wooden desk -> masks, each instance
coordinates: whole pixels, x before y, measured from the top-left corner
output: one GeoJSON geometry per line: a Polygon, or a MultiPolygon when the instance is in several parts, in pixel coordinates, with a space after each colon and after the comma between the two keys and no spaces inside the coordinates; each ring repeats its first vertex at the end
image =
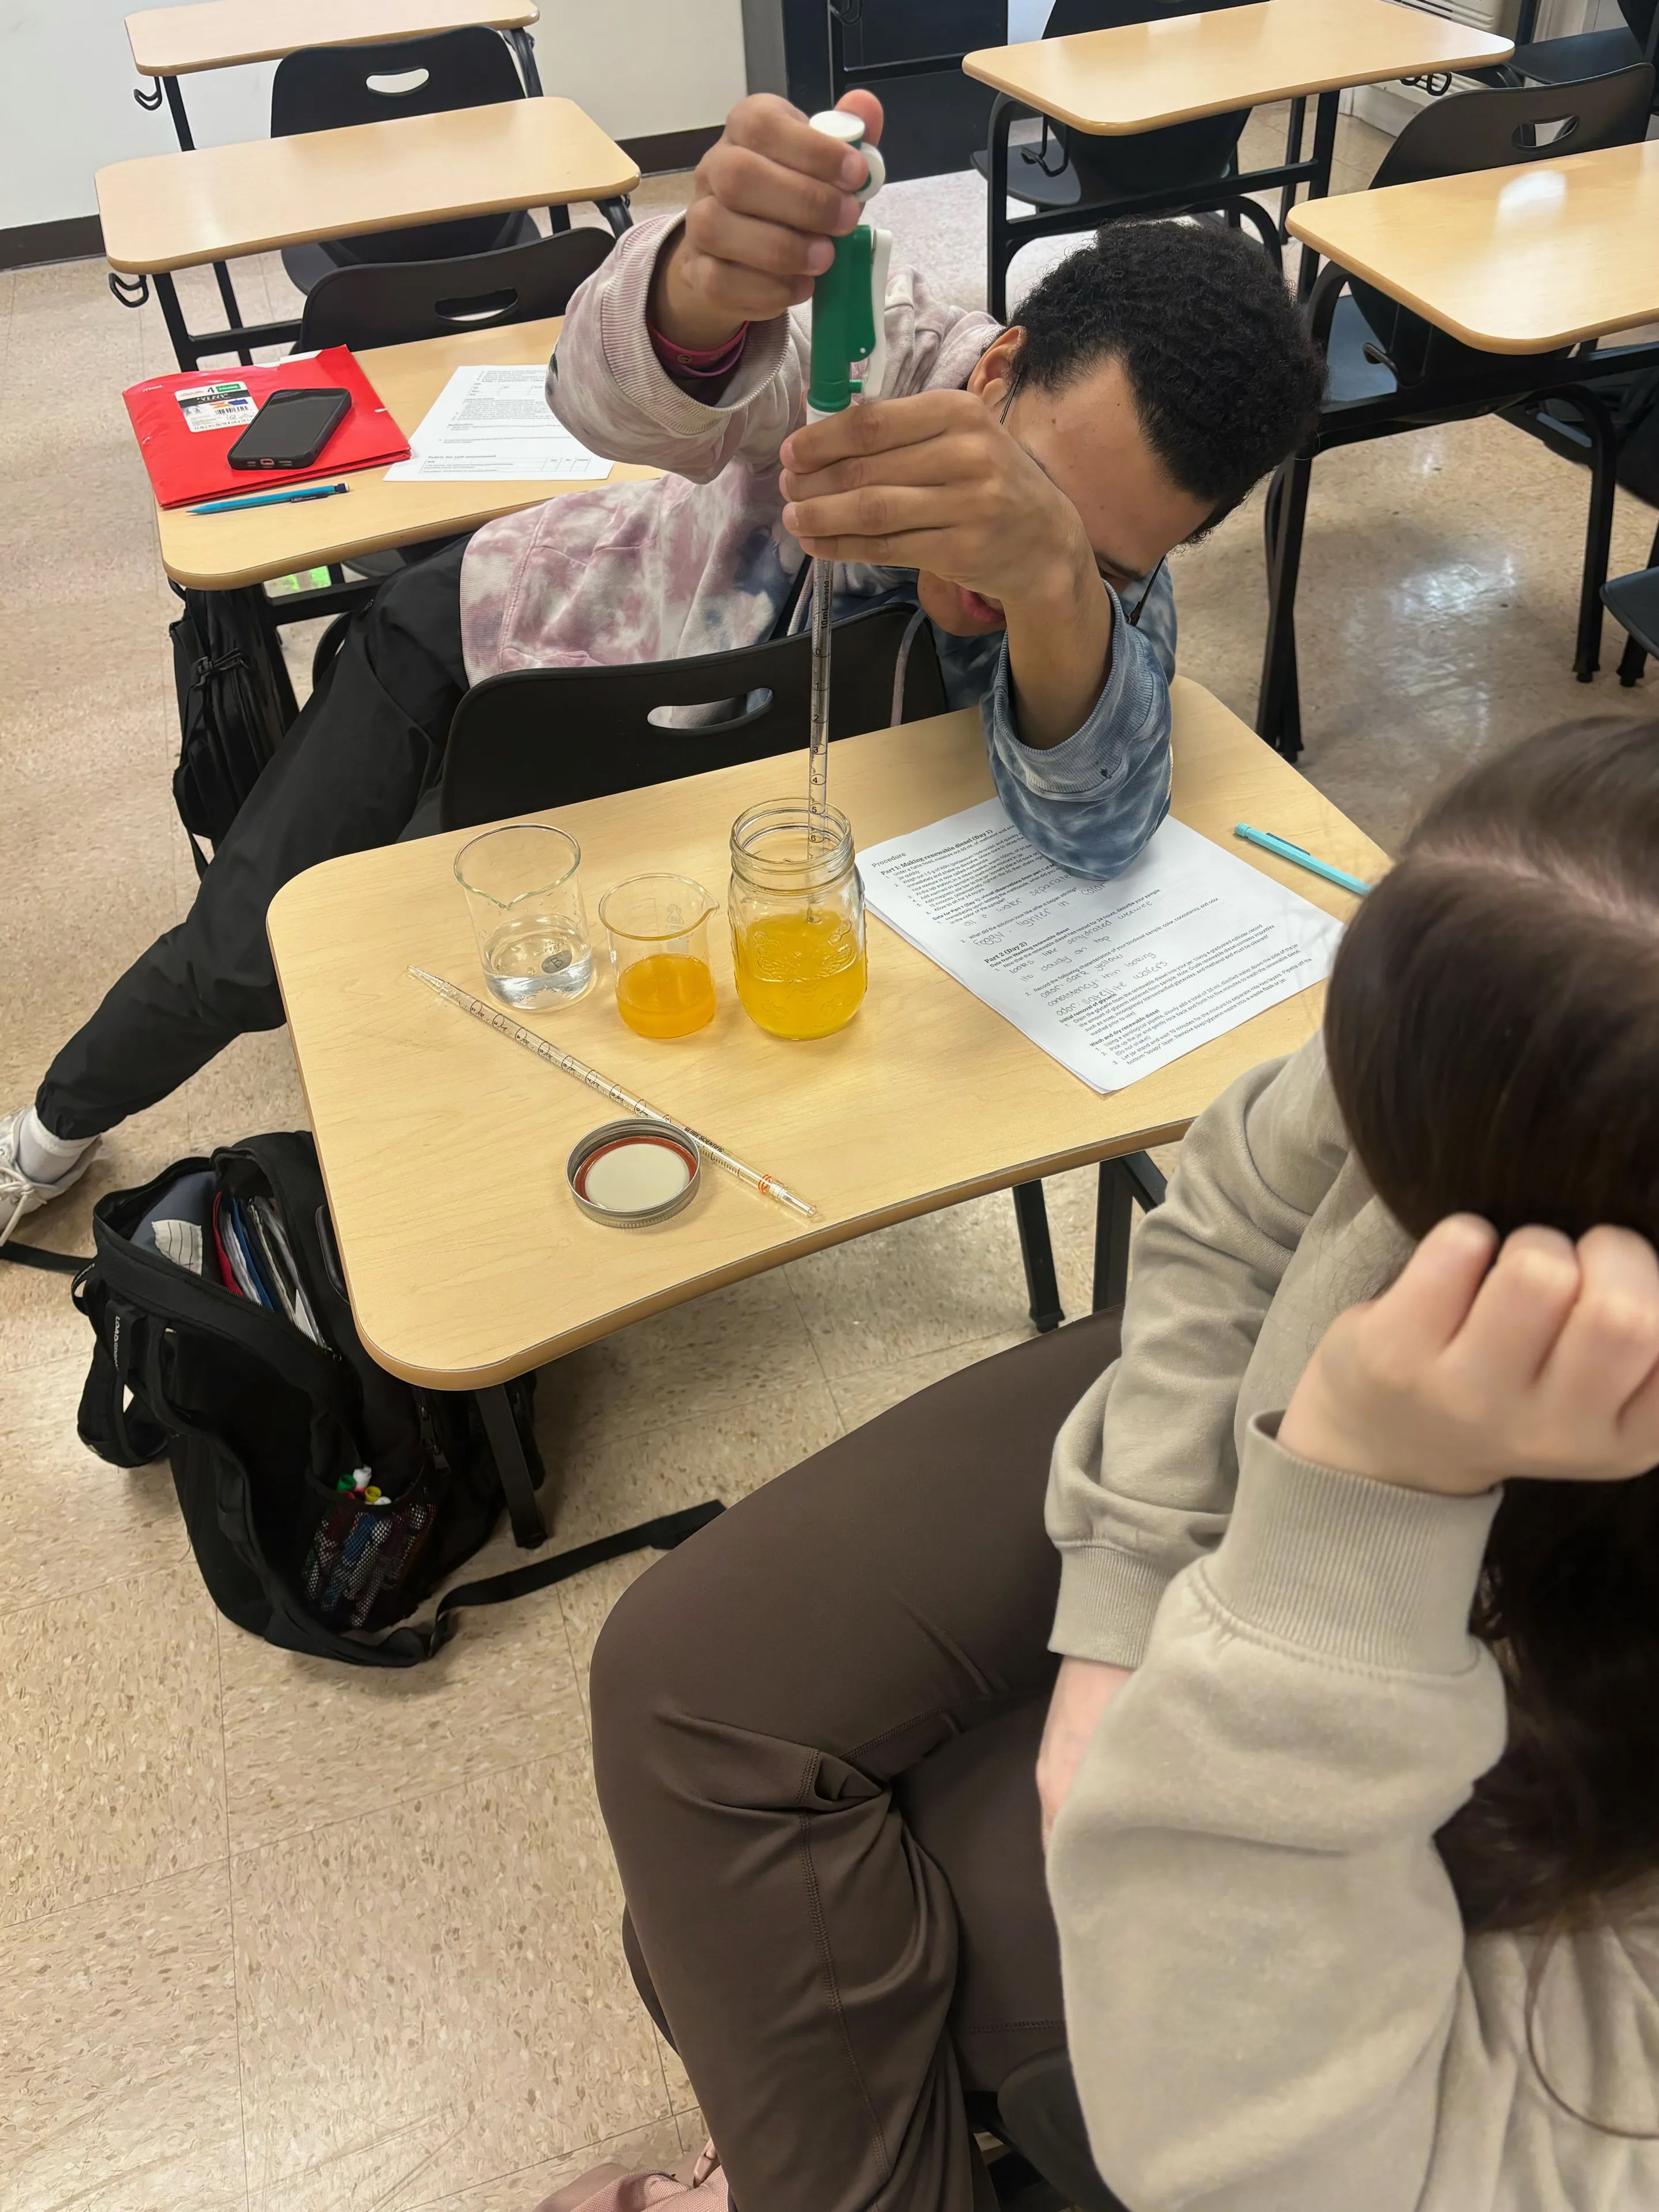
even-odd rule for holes
{"type": "MultiPolygon", "coordinates": [[[[350,473],[349,495],[335,499],[197,517],[185,509],[155,510],[161,552],[165,570],[177,583],[208,590],[229,589],[381,550],[475,528],[485,521],[568,491],[592,489],[592,483],[387,483],[384,468],[350,473]]],[[[417,428],[455,368],[472,363],[506,364],[546,361],[562,326],[561,317],[495,330],[453,335],[400,346],[366,350],[358,359],[405,436],[417,428]]],[[[660,472],[639,465],[615,464],[609,482],[651,480],[660,472]]],[[[291,611],[304,613],[303,599],[291,611]]]]}
{"type": "Polygon", "coordinates": [[[550,96],[120,162],[98,171],[95,180],[107,259],[115,271],[153,277],[181,367],[194,368],[204,353],[283,342],[298,333],[293,322],[192,337],[183,322],[169,272],[298,243],[538,206],[617,198],[639,181],[636,165],[573,101],[550,96]]]}
{"type": "MultiPolygon", "coordinates": [[[[1005,318],[1006,265],[1023,243],[1115,216],[1171,214],[1240,203],[1261,190],[1282,190],[1282,221],[1301,182],[1318,198],[1328,191],[1340,88],[1409,76],[1493,65],[1513,53],[1512,42],[1390,0],[1257,0],[1255,4],[1161,17],[1152,21],[972,52],[963,58],[963,71],[995,88],[988,156],[990,312],[1005,318]],[[1094,137],[1127,136],[1288,97],[1293,104],[1285,163],[1229,179],[1222,200],[1213,186],[1154,192],[1011,220],[1006,213],[1009,127],[1020,114],[1040,113],[1094,137]],[[1301,158],[1304,102],[1310,94],[1318,100],[1312,158],[1301,158]]],[[[1297,290],[1305,298],[1314,277],[1315,257],[1304,254],[1297,290]]]]}
{"type": "Polygon", "coordinates": [[[1321,200],[1295,210],[1291,231],[1344,270],[1369,281],[1455,337],[1486,351],[1518,355],[1539,352],[1659,319],[1659,143],[1644,143],[1321,200]]]}
{"type": "Polygon", "coordinates": [[[142,75],[161,79],[283,58],[302,48],[376,43],[426,36],[459,27],[482,26],[508,32],[537,23],[540,11],[532,0],[509,4],[483,0],[469,6],[465,0],[285,0],[276,8],[267,0],[200,0],[200,4],[161,8],[129,15],[125,26],[136,69],[142,75]]]}
{"type": "MultiPolygon", "coordinates": [[[[287,884],[270,908],[270,934],[359,1328],[374,1356],[397,1375],[446,1389],[489,1387],[701,1292],[890,1223],[1042,1175],[1169,1140],[1243,1069],[1304,1042],[1320,1018],[1322,993],[1310,990],[1115,1096],[1102,1099],[872,917],[870,996],[848,1029],[817,1044],[785,1045],[755,1029],[737,1005],[725,931],[714,933],[719,1013],[708,1030],[669,1046],[637,1039],[618,1021],[609,985],[547,1022],[549,1033],[666,1111],[683,1115],[814,1201],[822,1218],[805,1224],[716,1174],[687,1212],[655,1231],[622,1235],[581,1217],[562,1181],[569,1147],[607,1111],[584,1089],[445,1006],[404,973],[415,961],[483,994],[471,928],[451,868],[468,830],[325,862],[287,884]]],[[[1175,812],[1334,914],[1352,911],[1345,895],[1230,838],[1237,819],[1260,820],[1365,877],[1386,863],[1360,832],[1199,686],[1175,684],[1175,812]]],[[[688,872],[724,896],[730,823],[751,801],[804,787],[804,755],[796,754],[560,810],[555,818],[580,841],[589,921],[606,886],[647,867],[688,872]]],[[[865,847],[980,801],[992,791],[977,714],[967,711],[836,744],[831,788],[865,847]]]]}
{"type": "Polygon", "coordinates": [[[1390,0],[1259,0],[1257,4],[1162,17],[1148,22],[981,51],[965,57],[963,71],[1039,112],[1092,135],[1127,135],[1255,105],[1419,74],[1493,65],[1513,53],[1512,42],[1390,0]]]}

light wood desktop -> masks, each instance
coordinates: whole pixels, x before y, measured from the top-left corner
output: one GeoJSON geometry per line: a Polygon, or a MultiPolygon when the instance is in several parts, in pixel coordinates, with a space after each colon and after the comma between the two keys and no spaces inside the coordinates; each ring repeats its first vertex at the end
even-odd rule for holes
{"type": "Polygon", "coordinates": [[[637,167],[574,101],[546,96],[131,161],[100,168],[95,179],[106,257],[114,270],[131,274],[165,272],[290,245],[518,209],[612,198],[628,192],[640,179],[637,167]]]}
{"type": "MultiPolygon", "coordinates": [[[[349,492],[327,499],[198,517],[185,508],[156,509],[161,554],[166,571],[176,582],[202,589],[223,590],[474,528],[489,520],[568,492],[593,489],[592,483],[387,483],[384,468],[344,475],[349,492]]],[[[471,364],[503,365],[546,361],[563,325],[561,317],[468,333],[362,352],[359,364],[407,437],[417,428],[456,367],[471,364]]],[[[651,480],[660,471],[635,464],[614,464],[609,482],[651,480]]]]}
{"type": "Polygon", "coordinates": [[[1257,0],[1259,3],[1158,18],[1155,21],[969,53],[962,64],[966,73],[1051,118],[1094,135],[1131,135],[1183,120],[1291,97],[1426,73],[1493,65],[1514,52],[1511,41],[1389,0],[1257,0]]]}
{"type": "MultiPolygon", "coordinates": [[[[447,1389],[488,1387],[706,1290],[954,1200],[1172,1139],[1243,1070],[1300,1045],[1317,1025],[1322,993],[1309,990],[1120,1093],[1101,1098],[872,918],[868,999],[847,1030],[817,1044],[786,1045],[755,1029],[736,1002],[725,929],[712,933],[720,1010],[707,1030],[669,1046],[636,1039],[618,1020],[609,982],[542,1026],[561,1042],[668,1114],[679,1114],[815,1203],[822,1218],[807,1224],[715,1172],[689,1211],[654,1231],[622,1233],[584,1218],[568,1195],[563,1164],[574,1140],[610,1115],[603,1100],[441,1001],[404,972],[415,962],[485,994],[453,858],[471,833],[456,833],[336,860],[296,878],[273,901],[268,927],[358,1326],[375,1358],[404,1378],[447,1389]]],[[[1352,912],[1347,896],[1231,838],[1237,819],[1273,829],[1368,878],[1387,864],[1370,840],[1197,684],[1174,684],[1176,814],[1331,913],[1352,912]]],[[[802,753],[565,808],[550,816],[580,840],[589,921],[606,886],[645,869],[687,872],[724,900],[730,823],[751,801],[805,789],[802,753]]],[[[836,744],[830,788],[865,847],[979,802],[991,793],[978,714],[967,711],[836,744]]]]}
{"type": "Polygon", "coordinates": [[[1538,352],[1659,319],[1659,143],[1637,143],[1496,170],[1485,170],[1310,202],[1291,214],[1291,232],[1346,270],[1366,279],[1453,336],[1486,350],[1512,355],[1538,352]]]}
{"type": "Polygon", "coordinates": [[[473,25],[507,30],[527,27],[538,21],[538,8],[527,0],[517,4],[465,4],[465,0],[286,0],[274,8],[268,0],[200,0],[198,4],[150,9],[126,17],[125,25],[136,68],[140,74],[155,77],[173,76],[279,58],[306,47],[356,45],[410,39],[473,25]]]}

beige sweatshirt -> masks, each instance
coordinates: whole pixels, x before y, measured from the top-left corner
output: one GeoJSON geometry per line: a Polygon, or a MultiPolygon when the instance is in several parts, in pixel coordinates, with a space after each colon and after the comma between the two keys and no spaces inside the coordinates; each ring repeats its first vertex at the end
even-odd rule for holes
{"type": "MultiPolygon", "coordinates": [[[[1490,1936],[1468,1942],[1432,1838],[1503,1748],[1505,1703],[1498,1667],[1467,1626],[1496,1493],[1460,1499],[1372,1482],[1293,1459],[1276,1444],[1277,1416],[1329,1320],[1393,1278],[1410,1247],[1350,1156],[1317,1042],[1243,1079],[1193,1126],[1166,1203],[1139,1230],[1121,1357],[1069,1418],[1056,1445],[1048,1521],[1064,1561],[1054,1647],[1139,1668],[1103,1717],[1056,1827],[1049,1862],[1073,2065],[1100,2171],[1136,2212],[1659,2212],[1659,2147],[1588,2128],[1552,2100],[1527,2054],[1524,2017],[1531,1941],[1490,1936]]],[[[1559,1943],[1540,1983],[1535,2045],[1561,2097],[1626,2130],[1659,2130],[1659,1915],[1559,1943]]]]}

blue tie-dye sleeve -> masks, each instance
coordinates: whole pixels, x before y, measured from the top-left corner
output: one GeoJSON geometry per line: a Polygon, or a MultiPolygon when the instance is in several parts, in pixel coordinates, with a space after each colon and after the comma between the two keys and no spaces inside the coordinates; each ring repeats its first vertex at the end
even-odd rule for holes
{"type": "Polygon", "coordinates": [[[1167,569],[1160,568],[1146,594],[1139,626],[1132,627],[1115,592],[1112,664],[1108,681],[1090,717],[1071,738],[1050,749],[1029,748],[1018,735],[1006,639],[1000,647],[992,682],[980,701],[993,781],[1007,813],[1031,843],[1068,872],[1090,879],[1105,880],[1121,872],[1137,856],[1169,812],[1171,710],[1168,682],[1175,668],[1176,609],[1167,569]]]}

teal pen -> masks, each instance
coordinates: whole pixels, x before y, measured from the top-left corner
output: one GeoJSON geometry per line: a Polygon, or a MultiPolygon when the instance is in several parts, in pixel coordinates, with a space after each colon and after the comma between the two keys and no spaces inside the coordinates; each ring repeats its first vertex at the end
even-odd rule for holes
{"type": "Polygon", "coordinates": [[[1234,835],[1305,869],[1343,890],[1359,896],[1367,896],[1372,887],[1370,884],[1319,859],[1291,842],[1244,823],[1237,823],[1234,835]]]}
{"type": "Polygon", "coordinates": [[[216,514],[277,504],[319,499],[347,492],[349,488],[344,482],[324,485],[310,485],[264,494],[224,499],[191,507],[187,512],[198,515],[216,514]]]}

